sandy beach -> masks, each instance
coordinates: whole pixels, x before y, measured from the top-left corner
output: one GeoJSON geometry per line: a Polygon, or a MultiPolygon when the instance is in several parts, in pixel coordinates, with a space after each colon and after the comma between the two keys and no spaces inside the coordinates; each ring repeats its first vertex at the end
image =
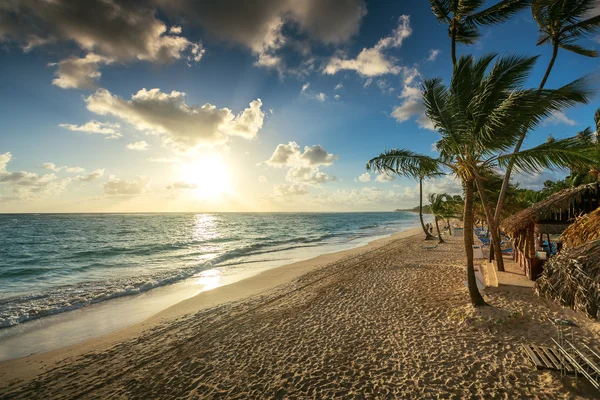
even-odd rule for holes
{"type": "Polygon", "coordinates": [[[180,303],[133,327],[77,345],[0,364],[0,397],[7,398],[358,398],[593,398],[597,396],[582,379],[561,378],[559,373],[534,370],[518,347],[524,343],[549,344],[556,331],[547,317],[566,317],[575,320],[582,328],[577,330],[578,339],[588,342],[598,339],[598,324],[534,296],[529,288],[506,286],[485,289],[484,297],[491,306],[479,311],[471,308],[463,279],[464,258],[461,238],[452,238],[431,251],[423,248],[433,243],[423,241],[418,228],[371,243],[365,247],[328,255],[267,271],[251,278],[206,292],[180,303]]]}

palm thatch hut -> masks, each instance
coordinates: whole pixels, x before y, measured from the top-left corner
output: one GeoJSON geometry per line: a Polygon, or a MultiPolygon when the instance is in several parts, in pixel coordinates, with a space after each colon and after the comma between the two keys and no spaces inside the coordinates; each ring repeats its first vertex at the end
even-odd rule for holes
{"type": "Polygon", "coordinates": [[[575,222],[571,225],[562,233],[561,237],[564,247],[572,248],[580,246],[587,242],[600,239],[600,207],[594,211],[588,214],[578,217],[575,222]]]}
{"type": "MultiPolygon", "coordinates": [[[[548,246],[551,247],[550,234],[561,234],[579,217],[595,210],[600,206],[600,183],[596,182],[561,191],[554,194],[547,199],[536,204],[504,220],[501,224],[501,228],[513,241],[513,256],[515,260],[521,267],[529,279],[535,280],[543,270],[543,266],[549,253],[542,249],[543,235],[546,235],[548,246]]],[[[555,244],[559,251],[562,243],[555,244]]]]}
{"type": "Polygon", "coordinates": [[[600,318],[600,238],[574,248],[565,249],[559,254],[551,258],[535,285],[534,289],[536,294],[547,298],[560,304],[585,313],[592,318],[600,318]]]}

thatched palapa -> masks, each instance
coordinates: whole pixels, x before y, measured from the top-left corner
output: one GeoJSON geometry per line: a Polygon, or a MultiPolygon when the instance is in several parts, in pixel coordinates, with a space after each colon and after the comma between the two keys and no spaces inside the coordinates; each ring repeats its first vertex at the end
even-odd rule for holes
{"type": "Polygon", "coordinates": [[[595,210],[600,206],[600,183],[596,182],[561,191],[554,194],[547,199],[532,206],[504,220],[501,224],[501,229],[513,239],[514,257],[530,279],[536,279],[541,272],[544,261],[537,258],[536,251],[535,238],[543,234],[560,234],[579,217],[595,210]]]}
{"type": "Polygon", "coordinates": [[[587,214],[580,217],[562,233],[563,246],[571,248],[576,247],[593,240],[600,239],[600,207],[591,213],[587,214]]]}
{"type": "Polygon", "coordinates": [[[582,311],[592,318],[600,318],[600,238],[577,247],[563,250],[546,264],[543,272],[537,281],[535,287],[535,293],[578,311],[582,311]]]}

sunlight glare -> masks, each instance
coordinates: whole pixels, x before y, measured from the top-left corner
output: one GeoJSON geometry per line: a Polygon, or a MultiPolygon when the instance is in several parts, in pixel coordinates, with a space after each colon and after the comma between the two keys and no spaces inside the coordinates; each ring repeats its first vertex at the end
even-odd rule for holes
{"type": "Polygon", "coordinates": [[[198,197],[204,199],[209,199],[218,197],[223,194],[231,193],[229,170],[220,155],[206,155],[181,166],[181,171],[182,177],[187,183],[195,185],[194,194],[198,197]]]}

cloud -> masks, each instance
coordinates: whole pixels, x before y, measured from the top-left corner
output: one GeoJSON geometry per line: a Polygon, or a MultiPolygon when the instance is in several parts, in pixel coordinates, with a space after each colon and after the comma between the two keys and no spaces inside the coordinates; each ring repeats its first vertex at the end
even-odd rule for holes
{"type": "Polygon", "coordinates": [[[154,158],[152,157],[148,159],[148,161],[153,162],[160,163],[164,163],[168,164],[173,163],[178,163],[179,161],[178,159],[174,158],[167,158],[163,157],[159,158],[154,158]]]}
{"type": "Polygon", "coordinates": [[[80,126],[72,124],[59,124],[59,127],[63,127],[72,131],[76,131],[85,132],[90,134],[94,134],[105,135],[107,139],[114,139],[118,138],[122,136],[120,132],[120,124],[117,123],[99,122],[95,120],[92,120],[80,126]]]}
{"type": "Polygon", "coordinates": [[[97,169],[93,171],[86,175],[80,176],[75,177],[76,180],[84,182],[90,182],[104,176],[105,170],[106,169],[97,169]]]}
{"type": "Polygon", "coordinates": [[[271,198],[275,197],[276,198],[281,198],[299,196],[306,195],[308,192],[305,186],[296,184],[276,184],[273,188],[273,195],[271,198]]]}
{"type": "Polygon", "coordinates": [[[169,33],[178,35],[182,33],[182,27],[180,26],[173,26],[169,29],[169,33]]]}
{"type": "Polygon", "coordinates": [[[336,100],[340,100],[341,96],[337,94],[335,95],[334,96],[335,101],[336,100]]]}
{"type": "Polygon", "coordinates": [[[310,82],[308,82],[303,85],[302,85],[300,94],[312,99],[315,99],[319,101],[324,102],[325,101],[327,97],[324,93],[320,92],[321,93],[315,93],[311,91],[308,90],[310,86],[310,82]]]}
{"type": "Polygon", "coordinates": [[[418,85],[420,80],[420,74],[417,68],[413,67],[414,68],[406,68],[403,70],[404,80],[404,87],[399,97],[403,99],[403,103],[393,109],[391,115],[399,123],[405,122],[415,116],[418,116],[415,121],[419,127],[419,128],[431,130],[435,130],[432,122],[425,114],[426,108],[422,99],[422,92],[418,85]]]}
{"type": "Polygon", "coordinates": [[[81,49],[120,62],[126,62],[134,60],[142,60],[160,64],[168,63],[183,57],[186,50],[196,50],[196,55],[189,56],[194,59],[200,51],[201,44],[193,43],[178,35],[176,28],[170,32],[162,21],[158,19],[154,2],[117,0],[88,0],[84,1],[56,0],[51,1],[21,0],[17,2],[8,2],[0,6],[0,39],[17,41],[26,51],[42,45],[64,41],[76,43],[81,49]]]}
{"type": "Polygon", "coordinates": [[[183,181],[179,181],[167,186],[168,191],[169,190],[188,189],[196,189],[197,185],[196,184],[183,181]]]}
{"type": "Polygon", "coordinates": [[[82,172],[86,169],[79,167],[70,167],[64,166],[60,167],[56,165],[57,164],[51,162],[47,162],[42,165],[42,168],[56,172],[58,172],[64,170],[65,172],[74,173],[82,172]]]}
{"type": "Polygon", "coordinates": [[[520,187],[525,189],[538,190],[542,189],[544,186],[544,182],[548,180],[555,181],[563,179],[565,174],[562,174],[562,176],[556,172],[552,171],[546,171],[541,173],[527,174],[521,174],[517,173],[513,175],[512,179],[519,184],[520,187]]]}
{"type": "Polygon", "coordinates": [[[552,125],[565,124],[570,126],[574,126],[577,125],[577,122],[573,120],[568,118],[564,112],[558,111],[554,111],[551,116],[546,119],[543,123],[544,126],[548,125],[552,125]]]}
{"type": "Polygon", "coordinates": [[[322,145],[305,146],[303,151],[297,143],[292,141],[287,144],[279,144],[268,161],[264,162],[268,165],[276,167],[286,167],[307,166],[314,167],[330,165],[337,159],[336,155],[327,152],[327,151],[322,145]]]}
{"type": "Polygon", "coordinates": [[[392,175],[384,174],[378,174],[376,178],[375,177],[375,181],[382,183],[385,183],[393,181],[397,178],[396,177],[392,175]]]}
{"type": "Polygon", "coordinates": [[[265,183],[267,182],[267,178],[264,176],[262,175],[258,177],[258,182],[261,183],[265,183]]]}
{"type": "Polygon", "coordinates": [[[144,151],[148,149],[148,143],[144,141],[137,141],[139,142],[135,142],[127,144],[127,149],[139,151],[144,151]]]}
{"type": "Polygon", "coordinates": [[[310,84],[310,82],[309,84],[308,82],[303,85],[302,84],[301,93],[305,93],[308,88],[309,88],[310,84]]]}
{"type": "Polygon", "coordinates": [[[113,95],[106,89],[100,89],[85,99],[88,110],[100,115],[111,115],[131,124],[137,129],[162,136],[164,142],[176,148],[187,150],[201,145],[212,145],[225,143],[233,136],[239,136],[248,139],[255,137],[263,125],[264,115],[262,108],[262,101],[258,99],[251,102],[248,107],[236,116],[227,108],[218,109],[215,105],[207,103],[203,105],[186,105],[185,100],[185,93],[176,91],[165,93],[156,88],[148,90],[144,89],[139,90],[129,101],[113,95]]]}
{"type": "Polygon", "coordinates": [[[144,176],[137,176],[131,181],[122,180],[111,174],[108,181],[102,185],[105,193],[108,195],[138,195],[149,191],[149,185],[151,181],[151,178],[144,176]]]}
{"type": "Polygon", "coordinates": [[[13,193],[12,199],[25,199],[45,197],[57,194],[63,191],[70,182],[71,178],[59,178],[54,174],[39,175],[35,173],[23,171],[13,172],[8,172],[7,167],[12,158],[11,152],[0,154],[0,187],[6,185],[13,193]]]}
{"type": "Polygon", "coordinates": [[[431,49],[429,55],[429,56],[427,59],[427,61],[432,62],[436,60],[438,55],[439,55],[440,51],[439,49],[431,49]]]}
{"type": "Polygon", "coordinates": [[[364,173],[359,176],[359,177],[354,179],[355,182],[360,182],[365,183],[370,181],[371,179],[371,175],[367,172],[364,173]]]}
{"type": "Polygon", "coordinates": [[[257,58],[255,65],[270,68],[274,68],[282,72],[286,65],[281,54],[283,48],[296,42],[290,35],[295,32],[299,33],[308,40],[326,44],[339,44],[345,42],[358,33],[361,19],[366,13],[366,6],[363,0],[263,0],[259,2],[251,2],[243,0],[200,1],[194,2],[179,0],[156,0],[161,8],[174,18],[184,17],[188,21],[199,24],[210,38],[242,45],[249,49],[257,58]]]}
{"type": "Polygon", "coordinates": [[[305,146],[303,151],[296,142],[290,142],[287,144],[279,144],[276,148],[269,160],[265,161],[265,164],[273,167],[288,168],[286,176],[286,181],[303,184],[317,185],[335,180],[337,179],[319,170],[320,167],[332,165],[337,158],[334,154],[328,153],[326,149],[321,145],[305,146]]]}
{"type": "Polygon", "coordinates": [[[335,177],[331,177],[327,174],[323,172],[319,171],[319,167],[313,167],[297,166],[289,169],[286,175],[286,180],[292,182],[305,184],[318,185],[330,181],[334,181],[337,179],[335,177]]]}
{"type": "Polygon", "coordinates": [[[334,88],[334,92],[335,91],[339,90],[343,88],[343,84],[342,83],[338,83],[334,88]]]}
{"type": "Polygon", "coordinates": [[[324,93],[320,92],[320,93],[316,95],[316,99],[322,102],[324,102],[325,101],[327,97],[324,93]]]}
{"type": "Polygon", "coordinates": [[[64,89],[74,88],[83,89],[93,89],[98,88],[97,81],[101,76],[99,69],[100,65],[106,65],[111,64],[114,60],[92,53],[88,53],[85,57],[81,58],[75,57],[70,57],[57,63],[50,63],[49,66],[58,66],[56,73],[57,77],[51,82],[55,85],[64,89]]]}
{"type": "Polygon", "coordinates": [[[326,74],[332,75],[342,70],[354,70],[360,75],[366,77],[372,77],[387,74],[399,74],[402,70],[401,66],[396,65],[396,60],[384,54],[385,50],[401,47],[404,40],[412,34],[412,30],[410,26],[410,17],[406,15],[402,15],[398,20],[398,26],[390,35],[380,39],[374,47],[368,48],[363,48],[356,58],[352,58],[333,56],[322,71],[326,74]]]}

